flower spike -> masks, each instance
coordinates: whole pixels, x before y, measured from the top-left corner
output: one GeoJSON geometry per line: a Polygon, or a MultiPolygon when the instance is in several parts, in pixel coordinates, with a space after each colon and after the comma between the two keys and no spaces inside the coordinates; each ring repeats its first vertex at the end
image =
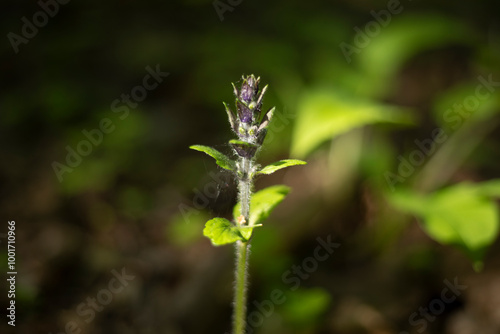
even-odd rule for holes
{"type": "MultiPolygon", "coordinates": [[[[261,110],[264,96],[268,88],[267,84],[261,89],[259,88],[260,78],[253,75],[242,76],[242,82],[239,88],[232,82],[233,91],[235,98],[236,113],[232,112],[228,105],[224,103],[231,127],[237,135],[239,140],[251,144],[260,146],[263,142],[267,132],[265,129],[268,125],[272,116],[273,108],[266,113],[261,121],[261,110]]],[[[252,147],[251,150],[240,145],[232,145],[237,155],[249,157],[254,156],[259,149],[252,147]]]]}

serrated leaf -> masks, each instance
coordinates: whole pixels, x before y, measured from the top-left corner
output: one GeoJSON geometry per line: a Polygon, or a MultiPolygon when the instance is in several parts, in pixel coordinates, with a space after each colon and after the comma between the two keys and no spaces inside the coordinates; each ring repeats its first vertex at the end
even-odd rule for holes
{"type": "Polygon", "coordinates": [[[217,165],[218,165],[223,168],[229,170],[235,170],[235,165],[234,161],[222,153],[213,148],[207,146],[199,145],[193,145],[188,148],[198,151],[203,152],[212,157],[216,160],[217,165]]]}
{"type": "MultiPolygon", "coordinates": [[[[209,238],[213,245],[218,246],[236,242],[237,240],[247,241],[248,239],[244,237],[240,231],[237,226],[236,226],[228,220],[223,218],[213,218],[206,223],[203,231],[203,235],[209,238]]],[[[248,231],[244,234],[248,235],[248,231]]],[[[251,236],[251,230],[250,233],[251,236]]]]}
{"type": "Polygon", "coordinates": [[[307,164],[305,161],[293,159],[285,159],[287,160],[282,160],[278,161],[266,166],[256,173],[257,174],[264,174],[268,175],[273,173],[278,170],[288,167],[298,165],[303,165],[307,164]]]}
{"type": "MultiPolygon", "coordinates": [[[[250,206],[250,210],[249,225],[253,226],[261,222],[267,218],[275,207],[284,199],[289,192],[290,188],[286,186],[282,185],[276,185],[264,189],[252,195],[250,206]]],[[[241,206],[239,202],[234,208],[233,213],[236,220],[241,214],[241,206]]]]}
{"type": "Polygon", "coordinates": [[[414,214],[422,218],[422,227],[430,237],[441,243],[456,245],[463,249],[475,262],[479,264],[488,246],[492,244],[498,235],[499,223],[496,204],[485,193],[494,193],[499,183],[491,181],[484,184],[475,184],[463,183],[426,195],[399,191],[388,198],[394,206],[403,211],[414,214]]]}

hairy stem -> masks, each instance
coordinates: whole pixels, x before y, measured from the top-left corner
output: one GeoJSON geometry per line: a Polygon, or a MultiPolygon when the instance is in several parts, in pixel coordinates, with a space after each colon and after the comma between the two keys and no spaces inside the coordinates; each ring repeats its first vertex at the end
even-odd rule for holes
{"type": "Polygon", "coordinates": [[[238,241],[236,244],[236,252],[237,260],[236,258],[235,280],[234,311],[234,321],[233,334],[242,334],[245,332],[246,320],[247,288],[247,281],[248,277],[247,268],[247,263],[249,251],[249,242],[238,241]]]}
{"type": "MultiPolygon", "coordinates": [[[[248,277],[247,264],[250,245],[250,241],[244,242],[239,240],[236,244],[236,257],[235,280],[234,313],[233,334],[244,334],[246,323],[247,286],[248,277]]],[[[241,204],[241,213],[244,218],[243,224],[248,224],[249,218],[251,194],[252,182],[251,171],[253,167],[253,160],[246,158],[241,158],[239,166],[239,182],[238,186],[239,190],[239,200],[241,204]]]]}
{"type": "Polygon", "coordinates": [[[250,173],[252,162],[249,158],[241,158],[239,169],[240,175],[238,187],[239,189],[239,201],[241,204],[241,214],[245,219],[246,223],[250,222],[249,221],[250,200],[251,194],[251,183],[252,181],[250,177],[250,173]]]}

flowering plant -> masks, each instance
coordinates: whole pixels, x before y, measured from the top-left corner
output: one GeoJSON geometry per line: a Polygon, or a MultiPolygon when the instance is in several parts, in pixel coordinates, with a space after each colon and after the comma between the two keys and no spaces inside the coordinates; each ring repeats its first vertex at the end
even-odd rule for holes
{"type": "Polygon", "coordinates": [[[238,138],[228,141],[237,159],[232,159],[213,148],[201,145],[194,145],[189,148],[208,154],[214,158],[219,166],[234,173],[238,181],[238,191],[239,201],[233,211],[234,221],[223,218],[214,218],[207,222],[203,231],[204,235],[210,239],[213,245],[218,246],[232,243],[236,243],[236,256],[234,310],[233,334],[244,334],[246,313],[248,272],[247,267],[250,242],[254,228],[262,226],[261,222],[267,218],[276,205],[280,203],[289,192],[289,188],[283,185],[271,186],[252,195],[253,180],[256,176],[273,173],[278,170],[290,166],[307,164],[303,161],[291,159],[278,161],[262,168],[256,162],[256,157],[264,142],[275,108],[271,108],[262,116],[261,110],[264,95],[268,87],[267,85],[260,90],[260,78],[251,75],[242,77],[243,82],[239,91],[233,83],[235,99],[236,113],[232,111],[228,105],[224,103],[231,127],[238,138]]]}

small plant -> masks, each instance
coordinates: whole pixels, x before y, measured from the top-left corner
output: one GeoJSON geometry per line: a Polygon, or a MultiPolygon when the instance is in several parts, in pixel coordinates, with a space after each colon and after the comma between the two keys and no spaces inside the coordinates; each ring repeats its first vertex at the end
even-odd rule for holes
{"type": "Polygon", "coordinates": [[[264,95],[267,89],[267,84],[263,89],[259,90],[260,77],[251,75],[242,77],[243,82],[239,91],[232,83],[236,100],[237,115],[224,103],[231,127],[239,138],[228,141],[236,156],[235,160],[210,147],[199,145],[190,146],[191,149],[203,152],[214,158],[219,166],[234,173],[238,182],[238,189],[239,203],[234,207],[233,214],[234,220],[230,221],[224,218],[215,218],[208,221],[205,226],[203,233],[216,246],[235,243],[236,256],[233,334],[241,334],[245,332],[246,320],[247,288],[248,274],[248,259],[251,239],[254,228],[262,226],[261,222],[267,218],[276,205],[280,203],[289,192],[289,188],[283,185],[271,186],[252,195],[252,191],[254,178],[259,175],[267,175],[286,167],[307,164],[304,161],[289,159],[276,162],[262,168],[256,162],[256,157],[264,141],[267,132],[267,128],[275,110],[274,106],[261,117],[261,109],[264,95]]]}

